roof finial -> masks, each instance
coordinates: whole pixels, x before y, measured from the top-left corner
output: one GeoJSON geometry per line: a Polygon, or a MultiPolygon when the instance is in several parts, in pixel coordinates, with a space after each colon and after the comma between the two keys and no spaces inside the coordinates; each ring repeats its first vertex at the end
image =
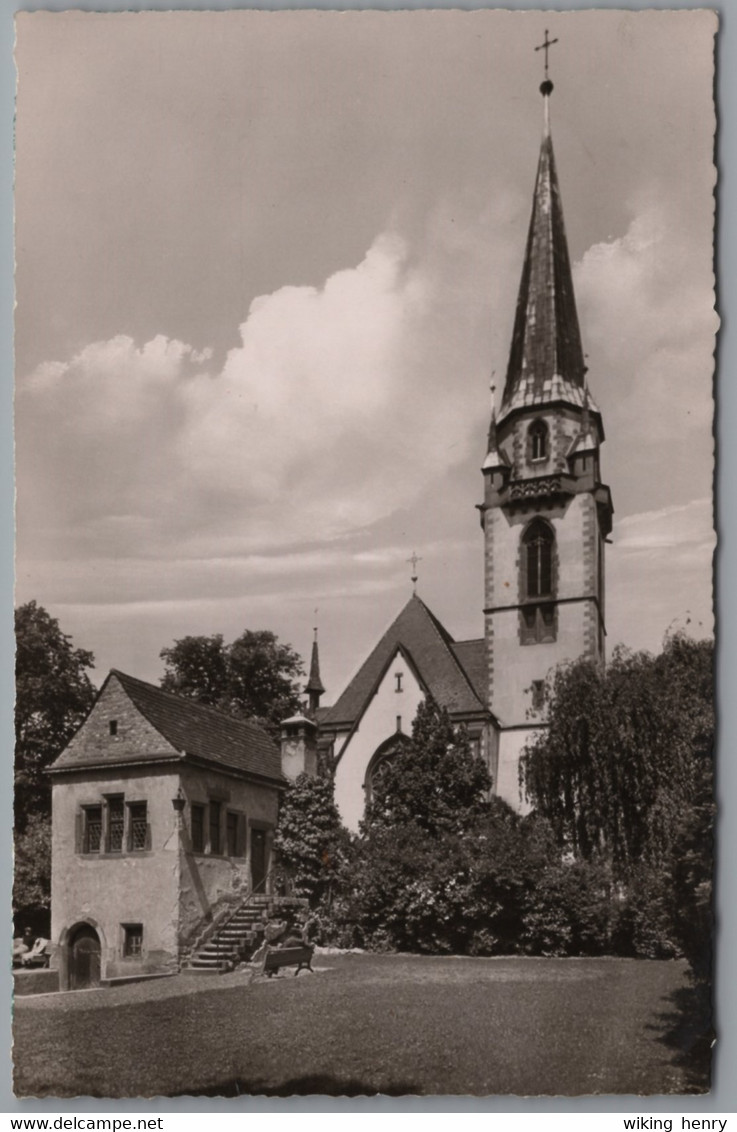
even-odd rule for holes
{"type": "Polygon", "coordinates": [[[417,566],[418,562],[423,560],[421,557],[417,556],[414,550],[411,557],[407,559],[407,562],[412,564],[413,569],[413,573],[411,577],[411,580],[413,584],[413,595],[415,595],[418,581],[417,566]]]}
{"type": "Polygon", "coordinates": [[[553,84],[549,77],[548,67],[549,65],[549,59],[548,55],[550,46],[558,42],[558,37],[551,40],[548,37],[548,30],[546,27],[545,32],[545,38],[543,43],[535,47],[535,51],[544,50],[545,54],[545,76],[544,81],[540,88],[542,94],[547,97],[553,91],[553,84]]]}
{"type": "MultiPolygon", "coordinates": [[[[492,381],[490,385],[490,398],[491,406],[490,421],[488,437],[487,452],[488,453],[496,450],[496,419],[495,398],[496,384],[492,381]]],[[[494,371],[491,376],[494,376],[494,371]]]]}
{"type": "Polygon", "coordinates": [[[583,414],[582,412],[582,430],[586,435],[589,431],[590,427],[590,404],[588,384],[584,378],[583,414]]]}
{"type": "Polygon", "coordinates": [[[545,77],[540,86],[540,91],[544,98],[544,129],[546,138],[549,134],[550,129],[549,110],[549,97],[554,88],[553,83],[549,78],[549,74],[548,70],[549,60],[548,55],[550,46],[558,42],[558,38],[549,39],[548,30],[546,27],[545,32],[545,38],[543,43],[535,47],[535,51],[544,50],[545,54],[545,77]]]}

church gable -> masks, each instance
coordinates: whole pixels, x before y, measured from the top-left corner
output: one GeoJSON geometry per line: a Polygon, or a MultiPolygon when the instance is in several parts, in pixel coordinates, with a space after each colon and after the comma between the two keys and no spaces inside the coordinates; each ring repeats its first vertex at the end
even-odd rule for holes
{"type": "Polygon", "coordinates": [[[321,719],[321,726],[326,729],[354,724],[361,717],[393,657],[401,646],[412,663],[427,692],[452,714],[475,713],[484,710],[484,706],[454,651],[455,645],[451,636],[417,596],[413,596],[386,632],[333,707],[326,710],[321,719]]]}
{"type": "Polygon", "coordinates": [[[356,830],[364,812],[366,799],[371,787],[371,770],[377,759],[391,747],[393,741],[411,733],[412,724],[418,708],[426,694],[426,689],[411,657],[404,648],[398,647],[388,654],[384,668],[365,706],[342,745],[336,744],[335,759],[335,798],[343,819],[349,828],[356,830]]]}

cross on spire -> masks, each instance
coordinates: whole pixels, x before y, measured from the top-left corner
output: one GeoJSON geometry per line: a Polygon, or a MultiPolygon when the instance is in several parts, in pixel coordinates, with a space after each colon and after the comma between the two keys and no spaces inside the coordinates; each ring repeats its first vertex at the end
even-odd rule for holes
{"type": "Polygon", "coordinates": [[[413,594],[415,594],[418,579],[417,568],[417,563],[423,559],[415,554],[414,550],[412,556],[406,560],[406,561],[412,565],[413,571],[411,578],[413,585],[413,594]]]}
{"type": "Polygon", "coordinates": [[[548,37],[548,30],[546,27],[545,32],[545,38],[543,43],[535,47],[535,51],[544,50],[545,54],[545,81],[548,82],[548,61],[549,47],[558,42],[558,38],[557,37],[551,40],[548,37]]]}

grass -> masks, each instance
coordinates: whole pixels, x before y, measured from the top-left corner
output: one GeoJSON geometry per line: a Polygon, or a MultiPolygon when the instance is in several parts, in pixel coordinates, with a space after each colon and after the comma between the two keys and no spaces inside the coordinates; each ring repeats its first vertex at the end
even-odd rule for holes
{"type": "Polygon", "coordinates": [[[706,1091],[708,1080],[690,1052],[701,1035],[678,1014],[689,984],[684,963],[623,960],[484,959],[377,955],[318,956],[317,971],[252,982],[243,974],[200,978],[180,976],[152,984],[17,1000],[15,1009],[14,1040],[15,1088],[17,1095],[123,1097],[165,1095],[423,1094],[524,1095],[611,1093],[659,1094],[706,1091]]]}

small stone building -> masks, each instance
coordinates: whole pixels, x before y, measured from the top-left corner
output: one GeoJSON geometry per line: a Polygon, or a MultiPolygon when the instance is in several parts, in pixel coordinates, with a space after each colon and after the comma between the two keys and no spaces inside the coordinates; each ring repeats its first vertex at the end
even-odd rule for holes
{"type": "Polygon", "coordinates": [[[94,984],[101,980],[175,971],[194,940],[228,902],[271,891],[273,836],[277,821],[280,791],[286,786],[278,747],[260,727],[195,703],[114,670],[108,676],[85,723],[52,766],[52,940],[62,989],[94,984]]]}

